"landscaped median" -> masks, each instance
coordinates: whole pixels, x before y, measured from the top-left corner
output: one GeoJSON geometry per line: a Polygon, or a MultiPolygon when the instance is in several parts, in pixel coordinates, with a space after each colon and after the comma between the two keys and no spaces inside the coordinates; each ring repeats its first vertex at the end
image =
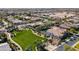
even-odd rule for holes
{"type": "Polygon", "coordinates": [[[64,46],[64,51],[77,51],[75,48],[66,44],[64,46]]]}
{"type": "Polygon", "coordinates": [[[74,46],[74,48],[78,49],[79,51],[79,40],[74,46]]]}
{"type": "Polygon", "coordinates": [[[14,31],[13,33],[17,34],[15,35],[16,36],[12,38],[13,40],[21,46],[23,50],[26,50],[31,47],[31,50],[35,50],[37,43],[41,42],[46,39],[44,38],[34,34],[32,31],[33,30],[23,30],[21,31],[14,31]]]}

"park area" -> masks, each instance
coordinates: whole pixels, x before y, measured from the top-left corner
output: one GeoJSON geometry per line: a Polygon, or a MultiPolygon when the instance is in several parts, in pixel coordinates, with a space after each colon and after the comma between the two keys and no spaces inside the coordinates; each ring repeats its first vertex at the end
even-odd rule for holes
{"type": "Polygon", "coordinates": [[[13,33],[17,34],[12,38],[12,39],[21,46],[24,51],[28,49],[29,47],[30,49],[31,50],[35,50],[35,48],[37,44],[38,43],[39,43],[45,40],[45,38],[43,38],[34,34],[33,34],[32,30],[23,30],[21,31],[14,31],[13,33]]]}

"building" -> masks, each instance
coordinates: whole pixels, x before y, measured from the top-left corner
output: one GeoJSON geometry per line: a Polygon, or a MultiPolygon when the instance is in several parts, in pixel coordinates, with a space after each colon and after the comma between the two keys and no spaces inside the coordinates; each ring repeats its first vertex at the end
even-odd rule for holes
{"type": "Polygon", "coordinates": [[[75,15],[75,13],[71,13],[63,12],[56,12],[52,14],[51,13],[50,17],[57,18],[61,18],[62,19],[66,17],[76,16],[75,15]]]}
{"type": "Polygon", "coordinates": [[[72,27],[74,25],[71,23],[63,23],[65,24],[61,24],[59,27],[66,29],[68,29],[72,27]]]}
{"type": "Polygon", "coordinates": [[[11,48],[10,48],[8,43],[2,43],[4,44],[0,44],[0,51],[11,51],[11,48]]]}
{"type": "Polygon", "coordinates": [[[21,20],[12,18],[8,18],[8,21],[16,25],[26,24],[26,22],[21,20]]]}
{"type": "Polygon", "coordinates": [[[79,23],[75,24],[73,24],[73,27],[78,28],[79,28],[79,23]]]}
{"type": "Polygon", "coordinates": [[[66,30],[66,29],[61,28],[59,27],[53,26],[53,27],[47,30],[47,32],[53,34],[55,36],[59,37],[63,36],[63,35],[66,30]]]}

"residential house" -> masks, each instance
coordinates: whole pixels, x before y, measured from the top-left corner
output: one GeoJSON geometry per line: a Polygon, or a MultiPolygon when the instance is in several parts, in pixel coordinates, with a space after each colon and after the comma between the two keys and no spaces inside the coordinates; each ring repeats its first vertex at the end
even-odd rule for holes
{"type": "Polygon", "coordinates": [[[71,28],[73,25],[72,23],[67,23],[69,22],[59,25],[60,28],[67,29],[71,28]]]}
{"type": "Polygon", "coordinates": [[[46,34],[52,38],[47,38],[49,39],[45,46],[46,51],[47,50],[51,50],[51,51],[56,49],[58,46],[60,42],[61,38],[59,38],[63,36],[65,31],[67,30],[59,27],[53,26],[53,27],[47,30],[46,34]]]}
{"type": "Polygon", "coordinates": [[[53,38],[49,40],[45,43],[45,47],[43,47],[47,50],[51,51],[55,50],[58,46],[60,41],[60,39],[56,37],[53,37],[53,38]]]}
{"type": "Polygon", "coordinates": [[[0,44],[0,51],[11,51],[11,49],[8,43],[4,43],[0,44]]]}
{"type": "Polygon", "coordinates": [[[50,33],[54,35],[55,36],[59,37],[63,36],[63,35],[66,30],[66,29],[54,26],[46,31],[48,32],[46,33],[50,33]]]}
{"type": "Polygon", "coordinates": [[[26,22],[21,20],[12,18],[8,18],[8,21],[16,25],[26,24],[26,22]]]}

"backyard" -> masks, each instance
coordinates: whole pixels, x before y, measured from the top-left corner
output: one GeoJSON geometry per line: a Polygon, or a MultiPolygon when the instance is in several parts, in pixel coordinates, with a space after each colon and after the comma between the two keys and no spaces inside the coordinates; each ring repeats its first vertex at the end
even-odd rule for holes
{"type": "Polygon", "coordinates": [[[12,39],[21,46],[23,50],[25,50],[31,47],[32,50],[35,50],[36,44],[40,42],[43,42],[41,41],[46,39],[41,37],[40,37],[34,34],[33,34],[31,30],[25,30],[21,31],[14,31],[13,33],[17,34],[12,38],[12,39]]]}

